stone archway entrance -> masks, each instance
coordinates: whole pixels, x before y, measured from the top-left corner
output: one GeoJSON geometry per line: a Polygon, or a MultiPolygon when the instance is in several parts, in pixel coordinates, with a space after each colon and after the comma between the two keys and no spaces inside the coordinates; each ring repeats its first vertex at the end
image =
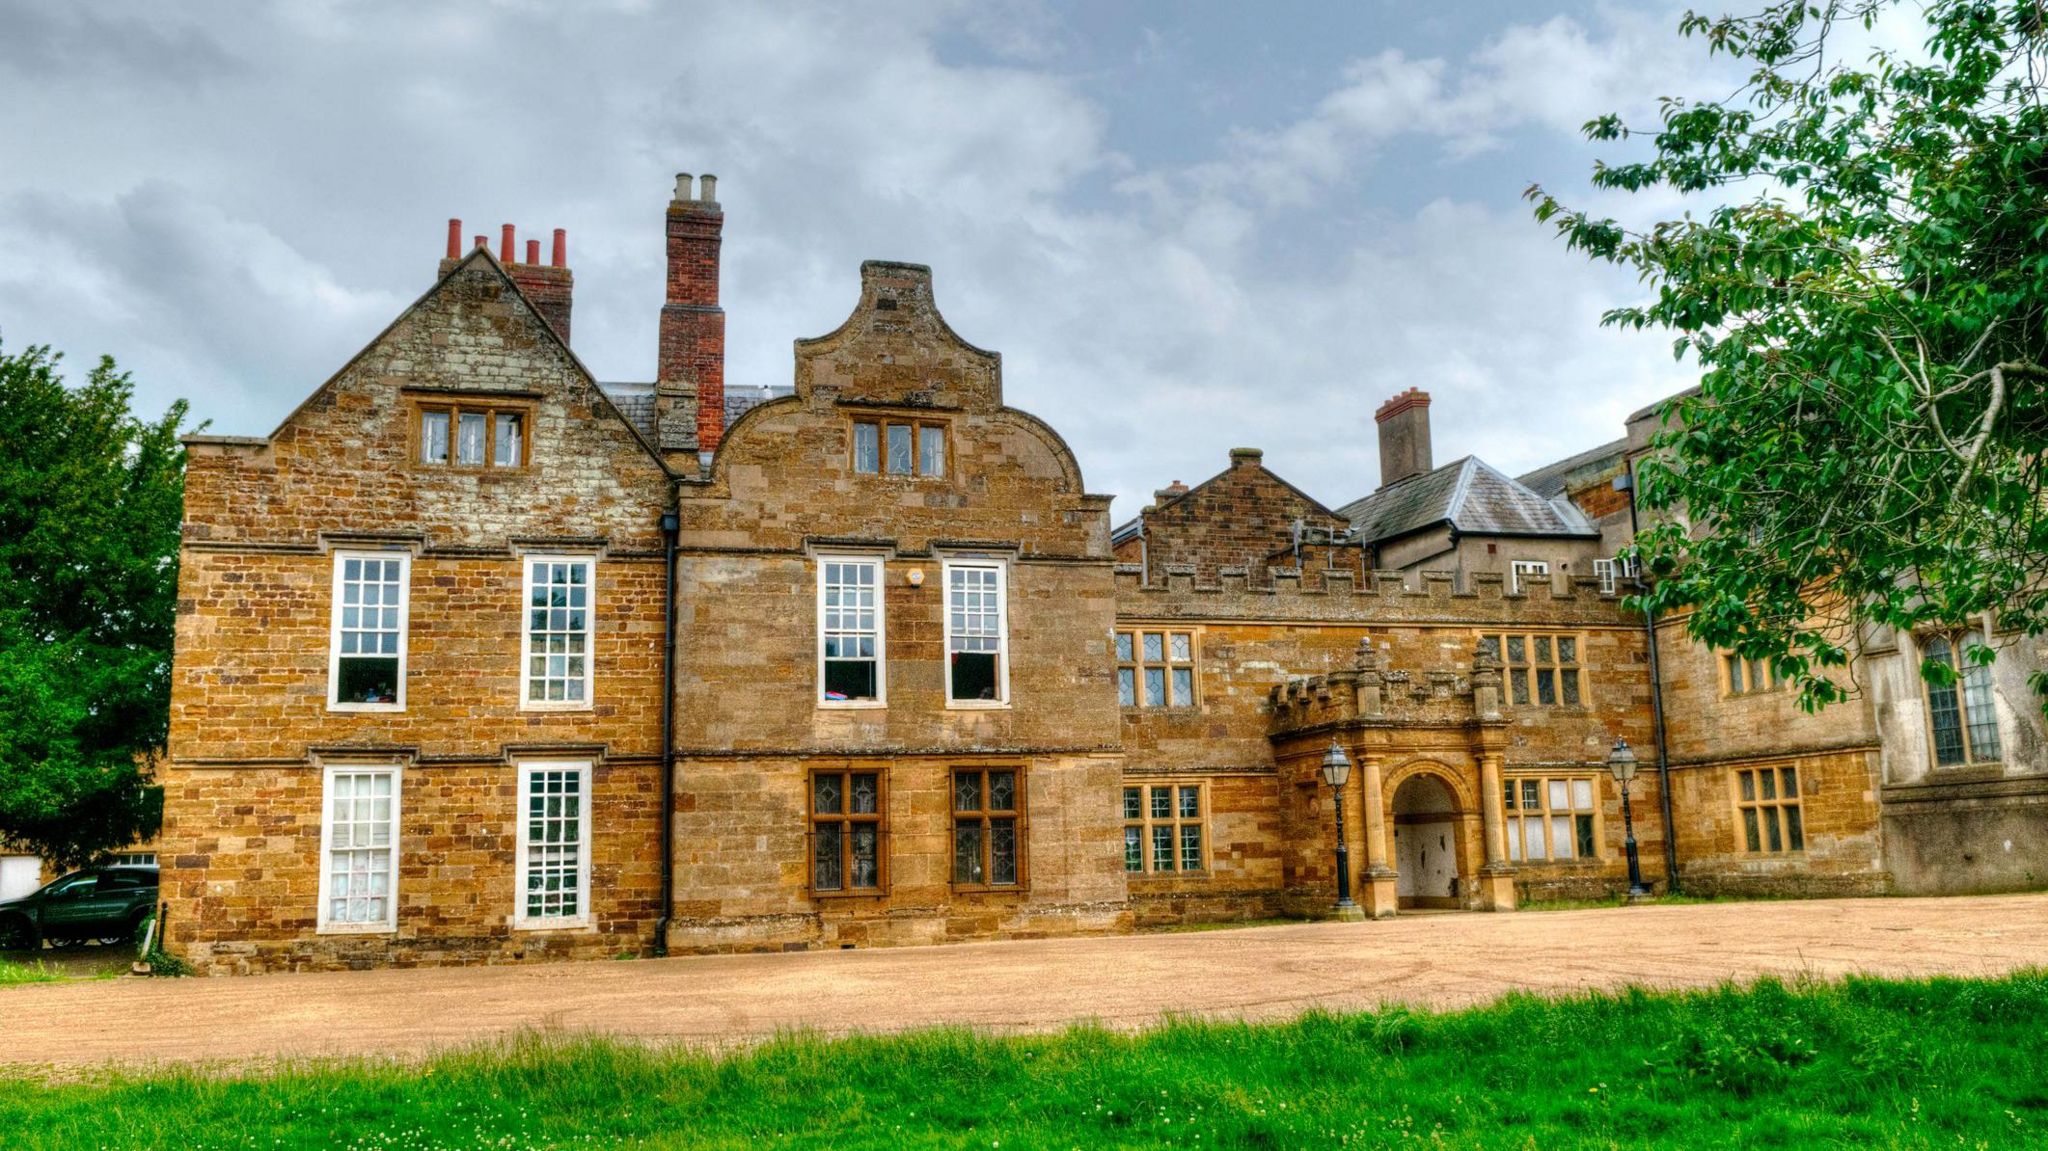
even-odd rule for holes
{"type": "Polygon", "coordinates": [[[1432,773],[1414,774],[1397,788],[1393,798],[1394,864],[1397,874],[1396,893],[1399,907],[1460,907],[1467,882],[1459,870],[1460,813],[1455,795],[1444,779],[1432,773]]]}

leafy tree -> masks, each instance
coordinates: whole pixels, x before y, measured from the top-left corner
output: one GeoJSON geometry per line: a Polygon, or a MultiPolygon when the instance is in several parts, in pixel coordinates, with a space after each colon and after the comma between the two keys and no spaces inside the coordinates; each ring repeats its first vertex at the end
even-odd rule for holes
{"type": "MultiPolygon", "coordinates": [[[[1748,80],[1728,99],[1699,103],[1666,97],[1648,156],[1595,166],[1595,187],[1629,193],[1659,188],[1701,198],[1703,211],[1639,230],[1565,206],[1536,186],[1527,195],[1570,247],[1635,271],[1656,290],[1654,301],[1609,311],[1605,324],[1675,331],[1675,354],[1697,357],[1701,387],[1675,401],[1639,477],[1642,501],[1664,513],[1637,541],[1655,581],[1644,598],[1654,610],[1693,609],[1687,626],[1696,640],[1774,662],[1813,708],[1846,695],[1842,675],[1860,629],[1962,628],[1992,614],[2001,629],[2048,631],[2048,521],[2040,487],[2048,446],[2048,119],[2042,99],[2048,51],[2048,0],[1836,0],[1774,3],[1755,15],[1711,18],[1688,12],[1679,31],[1745,68],[1748,80]],[[1921,51],[1854,49],[1842,42],[1918,18],[1927,32],[1921,51]]],[[[1611,114],[1586,125],[1588,137],[1629,148],[1639,133],[1611,114]]],[[[1922,674],[1951,680],[1954,670],[1933,663],[1922,674]]],[[[1991,650],[1973,644],[1970,659],[1988,661],[1991,650]]]]}
{"type": "Polygon", "coordinates": [[[0,354],[0,624],[0,838],[38,852],[66,867],[157,833],[162,796],[149,777],[166,738],[184,460],[179,431],[188,410],[181,400],[155,423],[131,415],[132,382],[104,356],[80,388],[68,388],[58,373],[61,356],[35,345],[16,355],[0,354]]]}

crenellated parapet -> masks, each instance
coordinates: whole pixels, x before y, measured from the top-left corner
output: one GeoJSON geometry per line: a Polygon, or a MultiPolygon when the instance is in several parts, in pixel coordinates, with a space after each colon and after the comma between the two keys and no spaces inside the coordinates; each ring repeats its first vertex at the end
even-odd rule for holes
{"type": "Polygon", "coordinates": [[[1602,590],[1600,581],[1592,576],[1529,581],[1512,591],[1501,573],[1472,573],[1462,582],[1451,572],[1424,572],[1413,576],[1377,569],[1362,580],[1348,571],[1269,567],[1267,583],[1254,583],[1246,567],[1223,567],[1213,582],[1199,582],[1192,565],[1162,564],[1163,577],[1148,583],[1140,565],[1122,563],[1115,568],[1116,606],[1121,617],[1151,620],[1300,620],[1306,622],[1566,626],[1611,625],[1630,621],[1616,592],[1602,590]]]}
{"type": "Polygon", "coordinates": [[[1326,674],[1294,677],[1273,686],[1269,693],[1270,732],[1274,735],[1319,727],[1354,724],[1437,727],[1503,723],[1500,664],[1488,646],[1478,644],[1468,665],[1415,669],[1392,667],[1370,639],[1360,641],[1350,667],[1326,674]]]}

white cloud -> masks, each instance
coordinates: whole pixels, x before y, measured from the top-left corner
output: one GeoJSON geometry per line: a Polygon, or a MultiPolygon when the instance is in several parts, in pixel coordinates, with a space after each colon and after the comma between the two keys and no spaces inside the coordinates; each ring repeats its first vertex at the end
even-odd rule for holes
{"type": "MultiPolygon", "coordinates": [[[[1568,143],[1591,114],[1663,90],[1676,67],[1668,21],[1623,9],[1506,27],[1447,57],[1375,45],[1303,96],[1301,117],[1209,139],[1193,164],[1161,165],[1118,150],[1116,105],[1059,68],[1074,40],[1058,9],[930,3],[873,11],[834,4],[428,9],[376,4],[291,5],[183,23],[160,13],[128,42],[121,21],[86,29],[72,10],[0,0],[1,22],[39,29],[36,44],[91,44],[110,61],[151,59],[151,44],[185,43],[222,66],[168,75],[71,55],[61,70],[0,56],[0,149],[39,160],[0,173],[0,320],[10,346],[51,340],[81,359],[108,350],[136,372],[146,406],[187,394],[220,431],[264,433],[428,283],[448,215],[495,237],[497,223],[569,228],[578,350],[603,379],[646,378],[651,372],[662,276],[661,213],[675,169],[718,172],[728,218],[724,285],[732,382],[787,381],[792,339],[830,330],[852,305],[859,259],[906,258],[935,266],[940,304],[965,338],[1004,352],[1010,400],[1049,419],[1079,451],[1091,488],[1122,493],[1121,516],[1166,482],[1220,471],[1228,446],[1263,446],[1269,464],[1334,504],[1377,482],[1371,412],[1388,393],[1416,383],[1435,391],[1440,457],[1475,451],[1510,469],[1533,466],[1619,434],[1618,415],[1678,385],[1662,340],[1596,331],[1597,313],[1636,288],[1564,251],[1514,198],[1522,180],[1473,183],[1470,157],[1531,137],[1568,143]],[[1362,174],[1401,182],[1409,207],[1361,192],[1362,174]],[[972,63],[945,44],[981,45],[972,63]]],[[[1131,45],[1133,61],[1176,50],[1170,29],[1131,45]]]]}

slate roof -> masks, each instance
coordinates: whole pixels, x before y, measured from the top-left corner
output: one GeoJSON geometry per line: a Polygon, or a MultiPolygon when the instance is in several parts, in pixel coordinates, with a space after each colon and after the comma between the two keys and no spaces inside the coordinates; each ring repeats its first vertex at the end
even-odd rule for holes
{"type": "MultiPolygon", "coordinates": [[[[658,434],[655,425],[655,389],[652,383],[638,382],[604,381],[599,385],[624,416],[649,439],[658,442],[658,434]]],[[[730,427],[750,409],[771,399],[793,394],[794,384],[775,386],[735,386],[727,388],[725,396],[725,426],[730,427]]]]}
{"type": "Polygon", "coordinates": [[[1366,543],[1387,540],[1446,522],[1465,535],[1542,536],[1597,536],[1596,532],[1578,509],[1564,499],[1550,499],[1469,455],[1427,473],[1408,478],[1337,509],[1338,514],[1349,519],[1357,536],[1366,543]]]}
{"type": "Polygon", "coordinates": [[[1627,447],[1628,439],[1624,437],[1545,466],[1518,477],[1516,481],[1547,499],[1556,499],[1565,495],[1567,482],[1572,473],[1610,457],[1618,458],[1627,447]]]}
{"type": "Polygon", "coordinates": [[[652,442],[659,442],[655,424],[655,398],[653,384],[609,381],[600,381],[599,386],[627,420],[652,442]]]}

